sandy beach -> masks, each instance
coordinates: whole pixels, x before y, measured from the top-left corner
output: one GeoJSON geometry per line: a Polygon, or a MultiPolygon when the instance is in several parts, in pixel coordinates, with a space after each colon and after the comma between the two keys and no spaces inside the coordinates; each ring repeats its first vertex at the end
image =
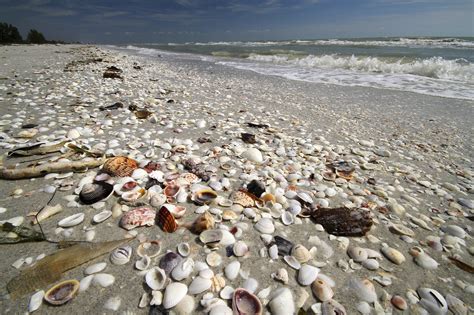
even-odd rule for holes
{"type": "MultiPolygon", "coordinates": [[[[48,143],[66,140],[110,156],[126,156],[136,160],[142,170],[150,161],[157,162],[164,177],[191,172],[182,165],[189,157],[200,163],[212,180],[199,182],[214,189],[218,196],[206,209],[191,200],[196,194],[182,184],[183,202],[172,201],[187,210],[177,223],[192,223],[204,210],[208,210],[216,222],[214,228],[234,232],[235,241],[248,247],[241,256],[235,255],[236,247],[204,246],[198,235],[183,227],[169,234],[156,225],[126,230],[119,223],[125,213],[141,206],[160,209],[150,192],[138,200],[125,200],[116,193],[105,200],[87,206],[78,200],[82,178],[94,179],[100,168],[30,179],[0,180],[0,220],[31,227],[29,214],[47,205],[61,205],[62,212],[43,220],[42,227],[49,240],[75,240],[101,242],[136,236],[129,244],[133,250],[129,261],[122,265],[112,264],[108,253],[65,272],[60,279],[84,280],[87,266],[103,262],[108,263],[102,273],[113,275],[114,283],[107,287],[92,283],[65,305],[53,306],[44,301],[36,314],[208,314],[232,314],[232,290],[243,286],[262,302],[263,314],[276,314],[279,289],[288,288],[291,296],[280,314],[330,314],[325,301],[314,294],[311,285],[301,285],[298,268],[287,263],[282,255],[271,259],[272,236],[280,236],[307,249],[307,258],[298,264],[319,267],[319,278],[332,285],[333,296],[328,297],[344,306],[346,314],[448,314],[469,314],[474,312],[474,278],[472,274],[474,249],[473,127],[474,101],[445,98],[391,90],[303,82],[236,69],[213,63],[165,54],[157,58],[126,54],[118,49],[81,45],[0,45],[0,149],[4,167],[49,161],[67,150],[44,156],[6,157],[8,151],[40,142],[48,143]],[[152,306],[152,292],[144,275],[159,262],[168,250],[177,252],[177,245],[184,242],[189,243],[193,269],[181,282],[189,287],[196,278],[207,278],[206,267],[212,270],[212,279],[221,279],[225,282],[179,300],[178,306],[165,310],[160,298],[167,300],[166,289],[155,290],[152,306]],[[320,223],[301,215],[311,204],[316,208],[340,208],[363,209],[371,214],[372,229],[363,237],[332,236],[320,223]],[[235,192],[257,179],[275,202],[245,207],[234,201],[235,192]],[[140,241],[160,240],[161,251],[143,271],[135,268],[140,241]],[[58,227],[58,221],[78,213],[84,213],[84,220],[71,227],[58,227]],[[234,261],[240,261],[240,273],[231,281],[223,269],[234,261]],[[275,231],[264,233],[258,229],[262,218],[268,218],[275,231]],[[92,220],[100,211],[113,211],[112,216],[95,225],[92,220]],[[391,301],[396,294],[407,303],[406,310],[397,309],[391,301]],[[348,176],[338,175],[338,162],[352,166],[348,176]],[[120,78],[103,78],[104,72],[114,65],[120,78]],[[459,268],[448,257],[454,257],[470,266],[471,272],[459,268]],[[442,297],[435,302],[422,294],[434,290],[442,297]],[[276,280],[280,268],[288,273],[288,280],[276,280]],[[242,132],[253,135],[256,143],[242,140],[242,132]],[[361,248],[364,258],[353,257],[352,248],[361,248]],[[389,258],[386,247],[397,250],[396,258],[389,258]],[[137,118],[137,111],[146,111],[146,119],[137,118]],[[118,102],[122,108],[106,108],[118,102]],[[305,204],[302,193],[311,200],[305,204]]],[[[37,257],[58,252],[57,244],[43,241],[1,245],[0,273],[2,296],[0,309],[3,314],[26,314],[33,291],[13,301],[8,294],[6,283],[37,262],[37,257]]],[[[151,174],[135,176],[138,187],[147,187],[151,174]]],[[[58,281],[37,289],[47,292],[58,281]]],[[[165,189],[166,180],[160,179],[157,185],[165,189]]],[[[121,179],[115,177],[107,180],[115,184],[121,179]]]]}

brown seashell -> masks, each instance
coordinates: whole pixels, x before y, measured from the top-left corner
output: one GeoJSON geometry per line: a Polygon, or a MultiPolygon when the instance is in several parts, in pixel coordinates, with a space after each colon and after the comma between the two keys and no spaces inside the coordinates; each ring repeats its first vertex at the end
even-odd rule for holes
{"type": "Polygon", "coordinates": [[[351,208],[342,207],[340,208],[325,208],[315,209],[311,214],[312,219],[317,223],[321,224],[328,233],[337,236],[364,236],[369,231],[373,224],[373,220],[370,211],[356,208],[351,208]]]}
{"type": "Polygon", "coordinates": [[[255,205],[255,201],[256,197],[249,193],[243,190],[240,190],[235,192],[232,196],[231,201],[232,199],[233,203],[239,204],[244,207],[254,207],[255,205]]]}
{"type": "Polygon", "coordinates": [[[66,303],[72,299],[77,295],[80,283],[74,279],[58,283],[46,292],[44,298],[47,302],[53,305],[61,305],[66,303]]]}
{"type": "Polygon", "coordinates": [[[139,111],[135,111],[134,113],[136,117],[136,118],[141,119],[145,119],[152,115],[153,113],[147,110],[137,110],[139,111]]]}
{"type": "Polygon", "coordinates": [[[324,280],[320,279],[316,279],[312,284],[311,287],[313,294],[322,302],[324,302],[330,300],[334,295],[334,293],[332,289],[324,280]]]}
{"type": "Polygon", "coordinates": [[[138,163],[134,160],[130,158],[122,156],[112,158],[108,159],[104,164],[102,170],[107,173],[113,176],[123,177],[128,176],[132,174],[134,170],[138,168],[138,163]]]}
{"type": "Polygon", "coordinates": [[[157,218],[157,222],[161,229],[166,232],[171,233],[175,232],[178,228],[178,225],[174,217],[168,210],[165,206],[162,206],[159,211],[158,214],[157,218]]]}
{"type": "Polygon", "coordinates": [[[253,294],[246,290],[241,288],[237,288],[233,294],[232,303],[233,315],[240,315],[253,314],[258,315],[262,314],[262,305],[259,299],[253,294]]]}
{"type": "Polygon", "coordinates": [[[217,193],[214,190],[210,189],[202,189],[204,190],[197,191],[193,197],[193,201],[200,205],[209,204],[213,202],[217,197],[217,193]]]}
{"type": "Polygon", "coordinates": [[[408,306],[406,301],[402,297],[398,295],[394,295],[391,299],[392,306],[393,304],[397,309],[402,310],[408,309],[407,308],[408,306]]]}
{"type": "Polygon", "coordinates": [[[243,142],[247,143],[252,144],[256,143],[256,138],[254,134],[247,133],[243,133],[242,132],[241,137],[243,141],[243,142]]]}
{"type": "Polygon", "coordinates": [[[265,203],[269,202],[274,203],[276,202],[276,198],[273,194],[269,193],[264,194],[261,198],[261,200],[265,203]]]}
{"type": "Polygon", "coordinates": [[[202,231],[207,230],[214,228],[215,222],[215,221],[212,215],[207,211],[206,210],[203,214],[199,215],[197,219],[193,222],[190,229],[192,233],[200,234],[202,231]]]}
{"type": "Polygon", "coordinates": [[[180,186],[172,183],[173,184],[168,184],[165,188],[163,192],[167,197],[175,197],[178,193],[180,189],[180,186]]]}

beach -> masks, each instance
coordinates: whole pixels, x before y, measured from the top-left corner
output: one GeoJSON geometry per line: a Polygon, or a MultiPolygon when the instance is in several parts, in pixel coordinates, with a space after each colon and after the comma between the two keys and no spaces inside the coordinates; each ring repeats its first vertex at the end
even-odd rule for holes
{"type": "MultiPolygon", "coordinates": [[[[184,58],[164,53],[157,57],[137,55],[117,48],[80,45],[0,45],[0,90],[1,154],[29,144],[67,140],[110,156],[127,156],[136,160],[143,170],[149,161],[157,162],[164,177],[190,172],[182,163],[191,158],[201,163],[213,179],[199,183],[212,187],[219,197],[205,209],[189,198],[196,198],[190,187],[181,188],[190,197],[177,204],[187,209],[178,222],[191,223],[206,209],[213,215],[216,229],[231,230],[249,248],[242,255],[226,254],[226,246],[205,246],[197,234],[183,228],[168,234],[156,225],[126,230],[119,223],[125,213],[141,205],[159,211],[160,206],[151,205],[151,192],[138,200],[124,201],[117,193],[104,200],[87,206],[78,200],[81,178],[95,178],[100,168],[30,179],[0,180],[0,221],[18,217],[15,222],[31,227],[28,214],[46,205],[61,204],[62,212],[44,220],[41,225],[49,239],[102,242],[136,236],[129,244],[134,251],[125,265],[112,265],[108,253],[65,272],[60,279],[84,279],[86,267],[102,262],[108,263],[103,273],[113,275],[111,286],[91,285],[63,306],[52,306],[43,301],[36,314],[114,313],[143,314],[179,313],[204,314],[221,305],[213,314],[226,314],[232,307],[232,289],[243,287],[257,296],[263,305],[263,313],[277,313],[273,301],[279,288],[288,288],[292,297],[287,305],[296,312],[301,308],[308,314],[321,312],[322,300],[314,295],[310,285],[300,285],[297,267],[289,265],[281,254],[275,260],[268,256],[273,243],[261,234],[284,237],[294,245],[301,244],[311,257],[300,263],[317,267],[325,282],[334,281],[332,298],[344,306],[347,314],[429,314],[449,308],[455,315],[473,313],[474,278],[472,273],[457,267],[448,256],[471,265],[474,253],[473,228],[473,131],[474,101],[426,95],[403,91],[298,81],[236,68],[200,59],[184,58]],[[177,244],[189,243],[193,269],[181,282],[188,286],[208,267],[226,283],[183,298],[178,306],[166,311],[159,305],[150,306],[151,290],[145,276],[149,269],[156,266],[167,250],[177,252],[177,244]],[[372,227],[364,236],[352,237],[329,234],[322,225],[299,213],[310,204],[317,208],[362,208],[371,213],[372,227]],[[253,180],[258,180],[275,200],[265,205],[244,207],[235,202],[219,204],[218,200],[233,200],[233,194],[253,180]],[[160,240],[161,252],[145,270],[136,270],[137,248],[142,240],[160,240]],[[419,288],[435,289],[446,300],[431,309],[419,288]],[[83,221],[71,227],[58,228],[58,221],[76,213],[84,213],[83,221]],[[240,261],[240,274],[232,280],[225,276],[224,268],[232,261],[240,261]],[[93,217],[103,211],[115,209],[120,208],[102,223],[92,224],[93,217]],[[257,228],[262,217],[270,220],[274,230],[265,234],[257,228]],[[408,303],[405,311],[396,308],[390,301],[396,294],[408,303]],[[350,174],[337,175],[341,160],[351,166],[350,174]],[[112,65],[121,71],[113,71],[121,78],[104,78],[104,73],[112,65]],[[381,248],[394,248],[404,257],[390,258],[381,248]],[[366,258],[352,258],[350,248],[362,248],[366,258]],[[284,282],[275,275],[282,267],[289,274],[284,282]],[[243,141],[242,133],[252,134],[256,141],[243,141]],[[363,279],[370,279],[371,287],[358,288],[363,279]],[[146,118],[136,118],[139,110],[144,110],[146,118]],[[122,107],[106,108],[119,102],[122,107]],[[400,225],[410,230],[400,233],[400,225]],[[232,218],[222,219],[223,212],[232,218]],[[359,294],[368,290],[369,297],[359,294]]],[[[56,253],[57,245],[43,241],[3,245],[0,266],[3,298],[0,307],[4,314],[26,313],[34,291],[14,300],[7,296],[6,283],[36,262],[38,255],[56,253]]],[[[3,158],[4,167],[37,157],[3,158]]],[[[149,175],[135,175],[138,186],[146,186],[149,175]]],[[[37,289],[48,290],[53,284],[37,289]]],[[[106,179],[116,184],[118,178],[106,179]]],[[[166,187],[162,178],[159,186],[166,187]]],[[[157,302],[161,293],[155,292],[157,302]]]]}

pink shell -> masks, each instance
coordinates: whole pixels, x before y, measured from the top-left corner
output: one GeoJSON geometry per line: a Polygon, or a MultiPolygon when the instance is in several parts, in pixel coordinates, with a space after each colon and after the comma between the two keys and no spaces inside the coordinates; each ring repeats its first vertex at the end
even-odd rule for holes
{"type": "Polygon", "coordinates": [[[125,213],[122,217],[120,221],[120,226],[125,229],[128,230],[141,226],[154,226],[155,222],[156,211],[150,208],[146,207],[141,207],[129,211],[125,213]]]}

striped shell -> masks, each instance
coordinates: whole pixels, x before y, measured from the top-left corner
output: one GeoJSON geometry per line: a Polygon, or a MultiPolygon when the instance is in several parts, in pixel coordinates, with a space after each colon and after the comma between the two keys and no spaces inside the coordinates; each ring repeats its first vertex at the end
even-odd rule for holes
{"type": "Polygon", "coordinates": [[[178,225],[174,217],[170,212],[165,206],[162,206],[158,213],[157,223],[163,231],[170,233],[172,233],[176,231],[178,227],[178,225]]]}
{"type": "Polygon", "coordinates": [[[134,170],[138,168],[138,163],[134,160],[130,158],[122,156],[112,158],[108,159],[104,164],[102,170],[107,173],[113,176],[123,177],[127,176],[131,176],[134,170]]]}
{"type": "Polygon", "coordinates": [[[115,249],[110,255],[110,261],[115,265],[123,265],[129,262],[130,259],[133,251],[131,246],[123,246],[115,249]]]}

